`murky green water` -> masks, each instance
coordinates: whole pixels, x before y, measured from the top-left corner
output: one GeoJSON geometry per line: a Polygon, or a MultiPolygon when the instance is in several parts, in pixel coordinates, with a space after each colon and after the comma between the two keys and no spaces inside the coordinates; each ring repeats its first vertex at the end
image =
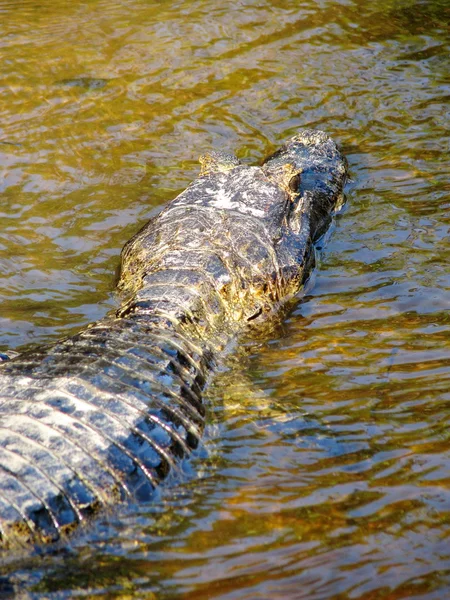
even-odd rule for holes
{"type": "Polygon", "coordinates": [[[285,323],[274,326],[270,336],[248,344],[247,355],[219,376],[209,393],[214,414],[208,436],[208,457],[200,457],[184,486],[165,490],[152,506],[133,507],[99,522],[61,551],[2,560],[0,598],[162,598],[241,600],[288,598],[315,600],[444,599],[450,596],[450,317],[450,185],[449,181],[450,7],[446,0],[305,0],[168,1],[106,0],[0,0],[0,349],[26,347],[70,333],[105,314],[114,304],[114,274],[121,245],[146,221],[156,207],[172,198],[198,173],[197,155],[211,147],[234,151],[245,160],[258,161],[301,126],[322,128],[342,142],[353,176],[347,208],[339,218],[309,292],[285,323]]]}

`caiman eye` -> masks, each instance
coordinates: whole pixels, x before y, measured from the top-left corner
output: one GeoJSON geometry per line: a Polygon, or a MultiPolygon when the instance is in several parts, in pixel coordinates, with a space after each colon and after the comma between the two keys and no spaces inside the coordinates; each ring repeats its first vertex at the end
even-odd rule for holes
{"type": "Polygon", "coordinates": [[[300,174],[295,174],[290,180],[288,186],[290,190],[294,192],[298,192],[300,187],[301,181],[301,179],[300,174]]]}

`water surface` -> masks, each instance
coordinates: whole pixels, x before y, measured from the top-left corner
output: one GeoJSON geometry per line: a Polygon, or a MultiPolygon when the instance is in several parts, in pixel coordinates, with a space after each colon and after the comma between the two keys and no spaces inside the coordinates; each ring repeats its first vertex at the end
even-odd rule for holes
{"type": "Polygon", "coordinates": [[[184,485],[164,489],[153,505],[133,507],[103,519],[58,551],[1,559],[0,598],[132,598],[248,600],[286,598],[317,600],[443,599],[450,595],[450,413],[449,264],[450,197],[449,190],[450,8],[446,0],[283,0],[190,1],[88,0],[70,3],[60,0],[0,0],[0,276],[0,349],[24,349],[71,333],[115,307],[114,275],[121,246],[160,206],[181,191],[198,173],[197,156],[210,148],[236,152],[243,161],[258,162],[300,127],[323,128],[342,144],[352,170],[346,209],[339,215],[310,288],[289,317],[246,345],[215,380],[209,391],[211,414],[206,456],[198,456],[184,485]]]}

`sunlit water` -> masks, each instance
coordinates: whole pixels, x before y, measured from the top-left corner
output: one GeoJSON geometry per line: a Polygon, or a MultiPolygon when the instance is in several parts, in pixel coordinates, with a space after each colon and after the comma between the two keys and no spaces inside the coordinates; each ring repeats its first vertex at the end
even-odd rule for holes
{"type": "Polygon", "coordinates": [[[100,317],[115,305],[114,275],[121,246],[161,204],[171,199],[198,174],[197,155],[211,148],[236,151],[243,160],[256,163],[301,127],[323,128],[341,143],[349,161],[352,176],[346,209],[339,216],[308,292],[288,318],[251,343],[221,371],[208,392],[211,418],[205,452],[195,460],[186,481],[166,487],[152,505],[132,507],[101,520],[56,551],[1,559],[0,598],[170,598],[238,600],[289,598],[315,600],[450,599],[450,347],[449,192],[450,8],[447,0],[306,0],[260,0],[160,2],[149,0],[43,0],[0,0],[0,295],[0,349],[29,347],[65,335],[100,317]]]}

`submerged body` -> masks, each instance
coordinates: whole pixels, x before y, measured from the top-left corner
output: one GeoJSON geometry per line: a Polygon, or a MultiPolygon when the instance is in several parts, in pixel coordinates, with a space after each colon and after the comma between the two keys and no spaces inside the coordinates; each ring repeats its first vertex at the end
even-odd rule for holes
{"type": "Polygon", "coordinates": [[[310,272],[313,242],[326,230],[342,191],[346,175],[345,162],[333,141],[322,132],[307,130],[294,137],[260,167],[244,166],[234,157],[214,153],[201,158],[202,170],[198,178],[124,246],[121,275],[118,287],[124,299],[118,312],[90,326],[75,336],[24,354],[0,365],[0,543],[5,545],[38,540],[56,540],[100,507],[128,498],[149,499],[156,485],[197,447],[206,421],[202,393],[208,374],[233,340],[253,322],[266,318],[298,291],[310,272]]]}

